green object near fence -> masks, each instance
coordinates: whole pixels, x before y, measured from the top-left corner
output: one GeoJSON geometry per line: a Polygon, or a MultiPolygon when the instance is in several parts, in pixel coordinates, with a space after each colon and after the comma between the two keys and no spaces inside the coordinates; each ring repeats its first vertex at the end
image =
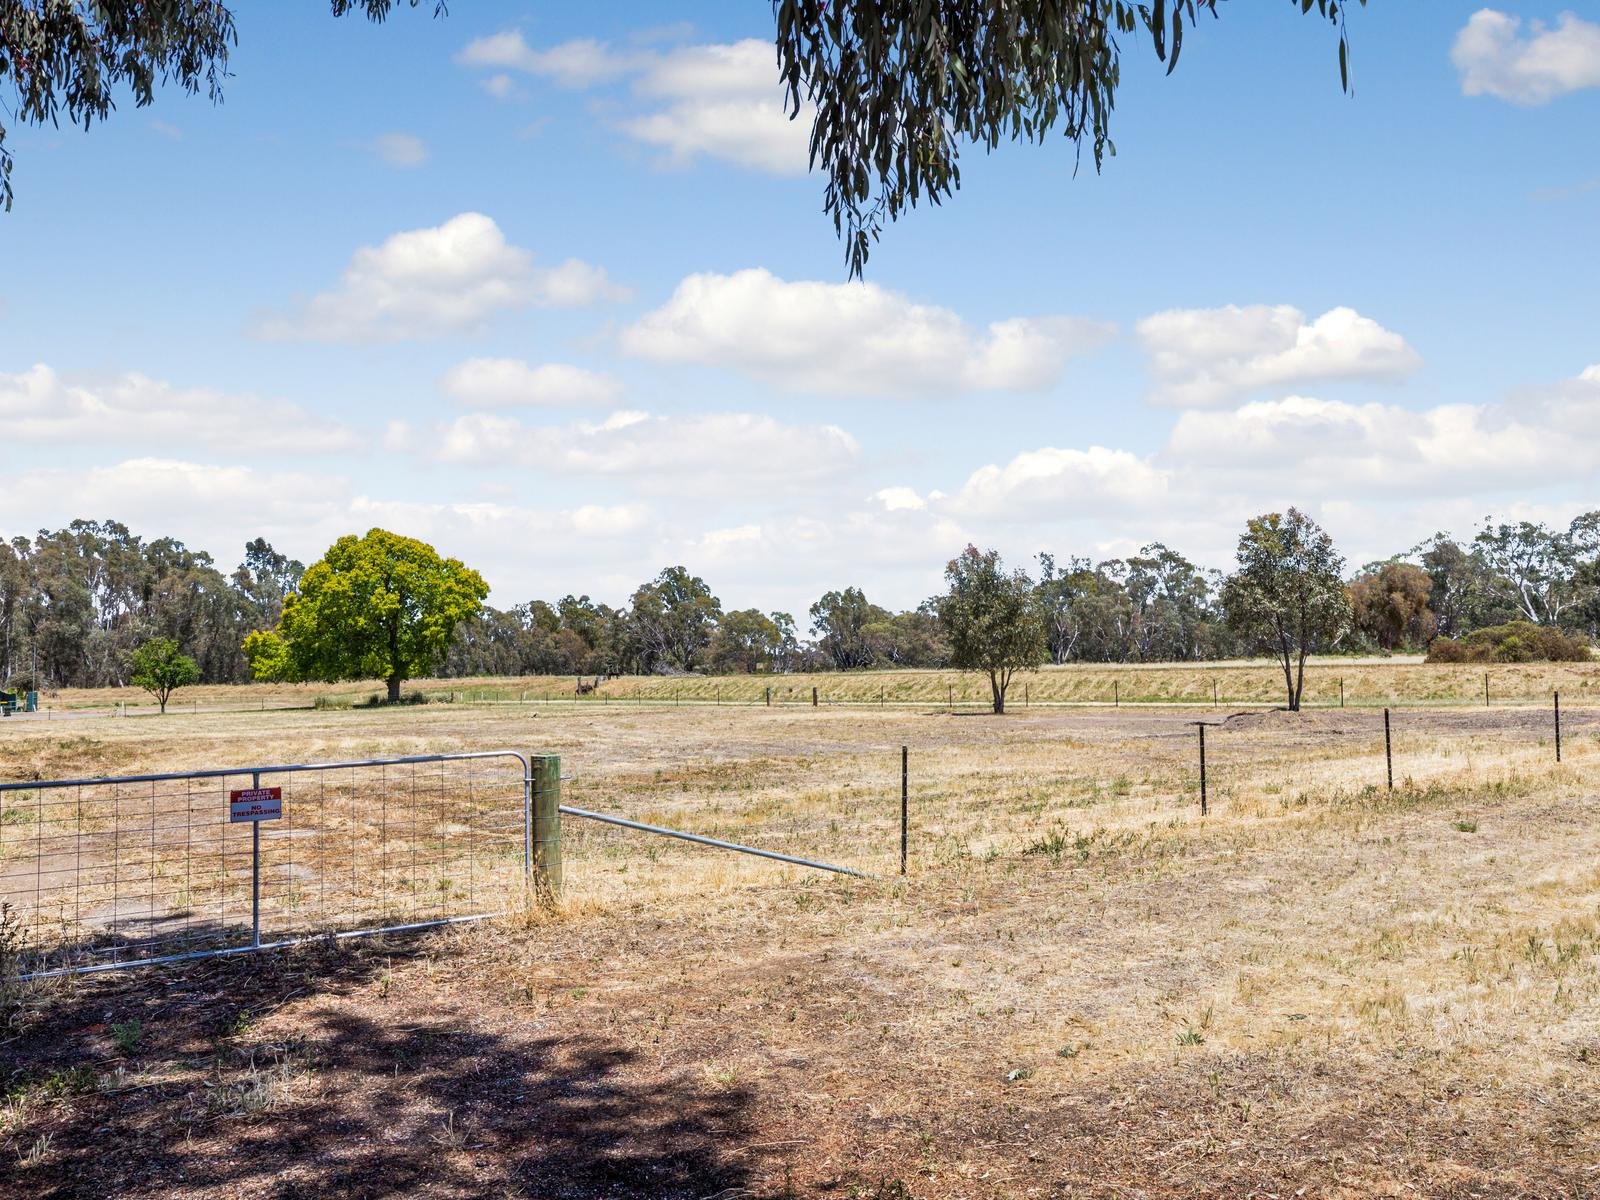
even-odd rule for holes
{"type": "Polygon", "coordinates": [[[33,690],[0,691],[0,714],[7,716],[17,712],[29,713],[38,711],[38,692],[33,690]]]}

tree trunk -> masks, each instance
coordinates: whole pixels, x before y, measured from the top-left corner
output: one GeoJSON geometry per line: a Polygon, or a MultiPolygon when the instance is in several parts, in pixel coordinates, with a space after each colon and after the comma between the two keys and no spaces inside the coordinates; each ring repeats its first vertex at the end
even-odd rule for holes
{"type": "Polygon", "coordinates": [[[387,681],[387,701],[390,703],[397,703],[401,700],[400,687],[402,680],[398,675],[391,675],[387,681]]]}
{"type": "Polygon", "coordinates": [[[995,672],[989,672],[993,699],[993,712],[997,715],[1003,715],[1005,710],[1005,688],[1000,682],[995,672]]]}

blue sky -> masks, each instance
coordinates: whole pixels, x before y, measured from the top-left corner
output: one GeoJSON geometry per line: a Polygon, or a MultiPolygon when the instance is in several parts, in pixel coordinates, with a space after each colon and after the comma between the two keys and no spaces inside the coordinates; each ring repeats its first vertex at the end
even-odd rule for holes
{"type": "Polygon", "coordinates": [[[1015,557],[1124,554],[1156,538],[1223,568],[1245,516],[1295,503],[1319,516],[1354,563],[1403,548],[1441,527],[1469,534],[1488,512],[1560,522],[1595,504],[1599,444],[1600,10],[1533,4],[1376,3],[1350,14],[1355,94],[1340,93],[1332,31],[1287,4],[1236,3],[1189,35],[1174,76],[1129,41],[1114,128],[1118,152],[1098,176],[1061,141],[967,153],[959,195],[896,224],[853,286],[804,158],[805,129],[779,118],[769,9],[763,4],[661,6],[457,4],[443,21],[408,11],[379,28],[290,6],[244,9],[224,105],[169,92],[92,130],[12,130],[17,206],[0,224],[0,468],[8,482],[0,535],[116,516],[146,535],[175,534],[231,563],[257,534],[309,561],[337,535],[378,524],[427,539],[483,570],[501,605],[578,590],[614,602],[669,562],[703,573],[727,605],[803,610],[822,590],[857,583],[882,604],[910,606],[937,587],[941,564],[970,539],[1015,557]]]}

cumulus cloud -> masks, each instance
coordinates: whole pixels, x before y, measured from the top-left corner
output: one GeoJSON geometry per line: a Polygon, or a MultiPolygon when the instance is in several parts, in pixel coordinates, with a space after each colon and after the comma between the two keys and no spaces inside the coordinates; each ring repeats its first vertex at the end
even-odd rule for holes
{"type": "Polygon", "coordinates": [[[530,48],[520,30],[510,30],[472,40],[456,56],[457,63],[468,67],[518,71],[545,78],[567,88],[584,89],[611,81],[638,69],[642,61],[640,56],[620,53],[593,39],[576,39],[543,49],[530,48]]]}
{"type": "Polygon", "coordinates": [[[1347,307],[1337,307],[1308,322],[1304,313],[1289,305],[1228,306],[1222,308],[1170,310],[1154,314],[1138,322],[1137,333],[1149,358],[1154,384],[1152,399],[1165,404],[1200,407],[1220,405],[1261,389],[1299,387],[1307,383],[1357,379],[1394,381],[1404,377],[1420,366],[1420,358],[1401,336],[1347,307]]]}
{"type": "Polygon", "coordinates": [[[441,462],[476,465],[523,463],[565,473],[624,479],[643,490],[731,500],[754,486],[764,490],[820,482],[852,467],[859,455],[859,445],[851,435],[834,425],[792,425],[762,414],[725,413],[661,416],[627,410],[613,413],[603,422],[576,422],[563,426],[531,426],[503,414],[469,413],[435,430],[426,440],[426,451],[441,462]]]}
{"type": "Polygon", "coordinates": [[[182,388],[133,371],[106,380],[67,382],[54,368],[42,363],[16,374],[0,373],[0,426],[4,431],[3,444],[17,446],[28,444],[80,445],[105,443],[170,447],[199,447],[235,451],[248,447],[264,451],[321,454],[360,449],[363,441],[352,429],[338,422],[312,416],[298,405],[247,395],[234,395],[207,388],[182,388]]]}
{"type": "Polygon", "coordinates": [[[533,306],[581,307],[626,295],[601,268],[573,258],[551,267],[535,267],[531,252],[510,243],[492,218],[469,211],[436,226],[396,233],[379,245],[357,249],[335,289],[317,294],[289,312],[266,316],[254,331],[265,340],[336,342],[388,341],[438,336],[479,327],[496,312],[533,306]]]}
{"type": "Polygon", "coordinates": [[[579,39],[540,49],[529,46],[521,32],[513,30],[474,40],[457,55],[457,62],[469,67],[500,72],[484,82],[494,95],[503,97],[512,90],[506,71],[524,72],[570,89],[591,89],[629,79],[628,113],[617,125],[630,138],[664,151],[668,163],[680,165],[705,156],[773,174],[796,176],[807,173],[813,110],[806,104],[793,121],[785,111],[783,90],[772,43],[758,38],[723,44],[691,45],[665,51],[623,51],[592,39],[579,39]]]}
{"type": "Polygon", "coordinates": [[[1043,448],[1018,454],[1003,466],[992,464],[977,469],[947,504],[949,510],[967,518],[980,518],[990,521],[1039,521],[1076,515],[1089,510],[1099,515],[1156,509],[1169,502],[1170,474],[1129,451],[1093,446],[1086,449],[1043,448]]]}
{"type": "Polygon", "coordinates": [[[13,475],[17,499],[2,516],[15,532],[59,525],[63,521],[57,496],[73,496],[73,514],[111,514],[145,536],[177,536],[193,547],[209,550],[225,565],[250,537],[264,536],[281,551],[310,562],[339,536],[377,526],[419,538],[481,571],[494,589],[491,602],[504,606],[559,594],[551,578],[563,579],[569,590],[624,597],[659,537],[659,517],[648,507],[635,503],[544,508],[476,500],[417,501],[373,496],[354,487],[349,479],[322,473],[211,465],[169,458],[138,458],[86,469],[46,468],[13,475]]]}
{"type": "Polygon", "coordinates": [[[622,383],[613,376],[573,365],[554,363],[534,366],[522,360],[509,358],[472,358],[451,368],[439,379],[440,390],[461,404],[476,407],[541,406],[607,406],[615,403],[621,394],[622,383]]]}
{"type": "Polygon", "coordinates": [[[399,169],[413,169],[421,167],[428,161],[429,153],[427,146],[421,138],[413,134],[401,132],[392,132],[379,135],[372,143],[373,152],[387,165],[399,169]]]}
{"type": "Polygon", "coordinates": [[[890,510],[859,508],[831,512],[806,511],[769,514],[760,519],[682,535],[664,544],[672,561],[683,561],[721,588],[723,601],[742,607],[750,604],[792,612],[804,626],[807,605],[827,588],[862,585],[873,602],[909,608],[940,589],[943,565],[976,535],[948,516],[917,509],[890,510]]]}
{"type": "Polygon", "coordinates": [[[1530,21],[1525,32],[1520,18],[1486,7],[1473,14],[1455,38],[1451,57],[1459,72],[1463,94],[1489,95],[1521,105],[1542,105],[1563,94],[1600,86],[1600,24],[1586,21],[1569,11],[1560,15],[1553,27],[1541,21],[1530,21]]]}
{"type": "Polygon", "coordinates": [[[639,80],[638,93],[661,106],[624,122],[621,128],[638,140],[666,151],[671,162],[683,164],[703,155],[779,175],[802,176],[809,170],[809,141],[814,114],[808,105],[794,120],[787,114],[771,41],[748,39],[735,43],[681,48],[655,60],[639,80]]]}
{"type": "Polygon", "coordinates": [[[1209,472],[1235,486],[1268,487],[1315,495],[1479,495],[1497,490],[1588,477],[1600,448],[1600,421],[1582,430],[1583,410],[1567,410],[1555,402],[1526,406],[1447,404],[1417,411],[1379,403],[1358,405],[1299,396],[1249,403],[1232,412],[1183,412],[1172,431],[1160,459],[1192,473],[1209,472]]]}
{"type": "Polygon", "coordinates": [[[1114,327],[1072,316],[1021,317],[995,322],[980,334],[949,309],[915,303],[904,295],[870,283],[788,282],[763,269],[748,269],[729,275],[709,273],[686,276],[665,304],[623,331],[621,342],[627,353],[658,362],[705,364],[739,369],[790,390],[849,395],[944,393],[984,390],[1043,390],[1059,380],[1069,358],[1100,345],[1114,333],[1114,327]]]}

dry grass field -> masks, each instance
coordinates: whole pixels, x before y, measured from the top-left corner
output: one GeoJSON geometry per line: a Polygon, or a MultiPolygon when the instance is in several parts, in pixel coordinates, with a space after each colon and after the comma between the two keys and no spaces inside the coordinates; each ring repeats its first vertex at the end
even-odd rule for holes
{"type": "MultiPolygon", "coordinates": [[[[479,704],[633,703],[662,706],[702,703],[766,705],[769,689],[774,707],[810,705],[814,687],[822,706],[988,706],[987,679],[966,671],[909,669],[786,675],[620,677],[602,680],[594,691],[577,696],[577,677],[476,678],[411,681],[405,690],[434,699],[479,704]]],[[[1600,702],[1600,663],[1542,663],[1478,665],[1426,664],[1417,658],[1314,658],[1308,666],[1304,703],[1309,707],[1339,707],[1342,693],[1346,706],[1484,706],[1486,676],[1491,705],[1544,704],[1556,689],[1570,702],[1600,702]]],[[[1130,666],[1084,664],[1045,668],[1019,677],[1012,707],[1174,704],[1208,706],[1218,702],[1238,706],[1282,704],[1284,691],[1282,672],[1275,664],[1254,661],[1130,666]]],[[[381,697],[382,683],[363,684],[268,684],[199,686],[180,690],[172,704],[177,712],[239,710],[323,704],[339,708],[381,697]]],[[[57,716],[119,707],[136,714],[156,711],[151,696],[132,688],[51,690],[41,696],[41,705],[57,716]]]]}
{"type": "MultiPolygon", "coordinates": [[[[883,676],[926,702],[874,707],[867,675],[854,705],[797,703],[775,708],[628,702],[660,681],[612,681],[610,701],[180,714],[161,719],[0,722],[0,778],[39,778],[508,747],[563,756],[566,802],[873,871],[871,881],[832,876],[567,819],[567,890],[559,903],[475,926],[33,986],[0,1036],[0,1195],[23,1197],[877,1197],[1597,1197],[1600,1184],[1600,712],[1582,701],[1593,668],[1493,668],[1529,705],[1472,709],[1469,683],[1419,666],[1341,664],[1346,681],[1415,705],[1395,715],[1395,790],[1385,787],[1381,716],[1370,709],[1019,707],[1005,718],[943,711],[936,672],[883,676]],[[911,872],[898,877],[899,746],[911,747],[911,872]],[[1565,761],[1555,764],[1548,708],[1531,703],[1556,685],[1564,692],[1565,761]],[[1209,816],[1199,816],[1195,719],[1208,719],[1209,816]]],[[[1208,671],[1124,672],[1136,697],[1181,699],[1208,671]]],[[[1111,676],[1070,669],[1032,676],[1031,698],[1068,701],[1111,676]]],[[[1238,666],[1224,697],[1271,670],[1238,666]]]]}

